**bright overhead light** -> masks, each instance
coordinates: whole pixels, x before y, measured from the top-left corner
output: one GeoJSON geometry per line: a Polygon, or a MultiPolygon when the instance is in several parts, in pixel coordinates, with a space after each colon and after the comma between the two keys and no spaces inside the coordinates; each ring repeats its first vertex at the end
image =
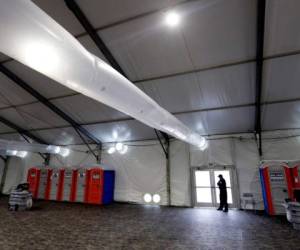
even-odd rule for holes
{"type": "Polygon", "coordinates": [[[208,146],[208,144],[207,140],[203,137],[202,136],[202,140],[201,143],[197,146],[199,147],[201,151],[204,151],[208,146]]]}
{"type": "Polygon", "coordinates": [[[128,150],[128,146],[126,145],[125,144],[120,152],[120,154],[125,154],[128,150]]]}
{"type": "Polygon", "coordinates": [[[170,12],[166,14],[165,20],[167,25],[171,27],[174,27],[178,25],[180,21],[180,16],[175,12],[170,12]]]}
{"type": "Polygon", "coordinates": [[[12,156],[16,156],[18,152],[17,150],[8,150],[7,149],[6,154],[12,156]]]}
{"type": "Polygon", "coordinates": [[[143,195],[145,196],[143,198],[146,203],[150,203],[152,201],[152,197],[151,194],[147,193],[143,195]]]}
{"type": "Polygon", "coordinates": [[[110,147],[107,152],[110,154],[112,154],[116,151],[115,147],[110,147]]]}
{"type": "Polygon", "coordinates": [[[153,202],[155,203],[159,203],[161,200],[161,198],[159,194],[154,194],[153,197],[153,202]]]}
{"type": "Polygon", "coordinates": [[[115,147],[117,151],[121,151],[123,148],[123,143],[119,142],[118,142],[115,147]]]}
{"type": "Polygon", "coordinates": [[[26,151],[18,151],[16,154],[17,157],[25,158],[28,154],[28,152],[26,151]]]}
{"type": "Polygon", "coordinates": [[[66,148],[61,148],[60,151],[60,155],[63,157],[67,157],[70,153],[70,149],[66,148]]]}
{"type": "Polygon", "coordinates": [[[50,153],[54,154],[58,154],[60,152],[61,148],[58,146],[50,145],[48,146],[47,147],[47,151],[50,153]]]}

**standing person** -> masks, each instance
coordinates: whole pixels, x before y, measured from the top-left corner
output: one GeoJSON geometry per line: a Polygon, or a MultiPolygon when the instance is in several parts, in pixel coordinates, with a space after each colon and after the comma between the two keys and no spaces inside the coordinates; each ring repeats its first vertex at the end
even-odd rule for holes
{"type": "Polygon", "coordinates": [[[218,209],[216,210],[222,211],[224,207],[224,212],[228,212],[227,194],[227,192],[226,182],[221,174],[217,177],[219,177],[219,180],[217,184],[219,188],[220,192],[220,205],[218,209]]]}

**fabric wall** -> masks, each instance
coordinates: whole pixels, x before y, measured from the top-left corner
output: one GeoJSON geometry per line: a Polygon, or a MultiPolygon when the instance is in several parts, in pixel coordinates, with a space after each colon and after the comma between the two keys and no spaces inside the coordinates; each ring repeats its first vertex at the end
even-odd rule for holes
{"type": "MultiPolygon", "coordinates": [[[[260,181],[259,179],[258,168],[260,161],[257,148],[256,143],[251,134],[247,135],[243,134],[241,137],[213,138],[209,138],[209,147],[203,152],[180,141],[176,140],[171,140],[170,153],[171,197],[171,204],[175,206],[191,206],[191,188],[190,175],[191,167],[195,167],[211,165],[234,165],[236,170],[240,196],[246,193],[252,193],[257,203],[255,209],[263,209],[260,181]]],[[[106,152],[110,145],[104,145],[104,149],[102,153],[102,162],[107,169],[112,169],[116,170],[116,180],[115,197],[116,201],[133,202],[143,204],[143,195],[146,193],[157,193],[161,195],[162,199],[161,204],[166,204],[167,199],[166,190],[166,161],[165,156],[158,141],[154,140],[152,141],[136,142],[127,143],[129,147],[128,152],[123,155],[117,153],[110,155],[106,152]]],[[[264,133],[263,138],[263,149],[264,155],[263,160],[300,160],[300,137],[293,133],[272,132],[274,133],[264,133]]],[[[4,192],[8,193],[12,186],[26,180],[27,170],[30,166],[42,165],[43,161],[41,157],[37,154],[30,154],[24,159],[11,157],[8,163],[8,169],[6,182],[4,188],[4,192]]],[[[95,157],[91,153],[87,153],[86,146],[72,146],[72,151],[69,157],[65,158],[58,156],[51,156],[50,165],[58,167],[76,167],[83,166],[90,167],[97,164],[95,157]]],[[[3,163],[0,163],[0,175],[2,167],[3,163]]],[[[91,145],[93,149],[96,146],[91,145]]]]}

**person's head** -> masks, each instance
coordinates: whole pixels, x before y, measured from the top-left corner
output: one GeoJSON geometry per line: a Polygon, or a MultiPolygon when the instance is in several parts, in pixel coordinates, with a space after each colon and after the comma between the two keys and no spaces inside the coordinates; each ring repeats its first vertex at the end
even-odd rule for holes
{"type": "Polygon", "coordinates": [[[218,178],[223,179],[223,176],[221,174],[217,176],[220,177],[218,178]]]}

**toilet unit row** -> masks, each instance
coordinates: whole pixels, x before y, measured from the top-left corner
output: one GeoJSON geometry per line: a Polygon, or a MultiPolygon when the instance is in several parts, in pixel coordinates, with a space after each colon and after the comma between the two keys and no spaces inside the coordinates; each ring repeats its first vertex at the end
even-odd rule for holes
{"type": "Polygon", "coordinates": [[[87,168],[73,169],[63,168],[37,167],[29,168],[27,178],[30,190],[34,199],[40,199],[60,201],[79,202],[94,204],[108,204],[113,201],[114,189],[115,171],[111,170],[104,170],[101,168],[87,168]]]}

